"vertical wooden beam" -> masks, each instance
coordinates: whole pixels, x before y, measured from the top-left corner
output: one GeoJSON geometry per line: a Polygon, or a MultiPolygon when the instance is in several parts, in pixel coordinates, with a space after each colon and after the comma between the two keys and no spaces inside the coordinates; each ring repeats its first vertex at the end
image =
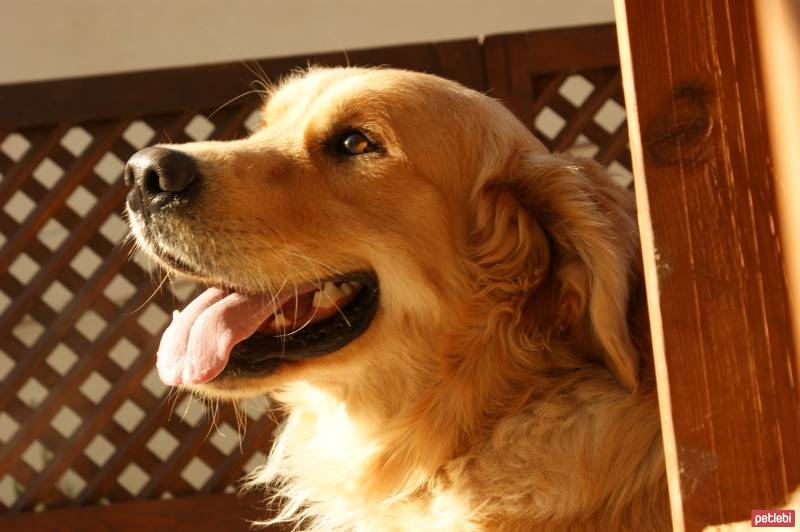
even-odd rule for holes
{"type": "Polygon", "coordinates": [[[775,163],[776,187],[788,282],[793,312],[793,327],[795,338],[796,352],[800,353],[800,255],[800,211],[797,207],[797,200],[800,196],[800,150],[797,145],[800,140],[800,0],[774,0],[766,1],[752,0],[756,12],[760,49],[765,81],[765,89],[772,154],[775,163]]]}
{"type": "Polygon", "coordinates": [[[636,186],[674,526],[679,530],[700,530],[706,526],[749,518],[751,509],[780,505],[800,481],[800,414],[797,391],[797,376],[776,210],[752,6],[737,0],[615,0],[623,77],[628,112],[636,186]]]}

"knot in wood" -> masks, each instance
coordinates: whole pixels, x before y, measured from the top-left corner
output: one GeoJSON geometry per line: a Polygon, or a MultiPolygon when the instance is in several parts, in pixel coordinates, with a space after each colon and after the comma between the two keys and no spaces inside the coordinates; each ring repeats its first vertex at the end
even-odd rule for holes
{"type": "Polygon", "coordinates": [[[643,141],[646,156],[650,162],[659,165],[669,165],[677,163],[695,163],[704,160],[710,148],[708,141],[712,127],[712,120],[709,105],[710,95],[703,85],[698,83],[686,83],[678,86],[674,89],[671,100],[655,115],[646,128],[643,141]]]}

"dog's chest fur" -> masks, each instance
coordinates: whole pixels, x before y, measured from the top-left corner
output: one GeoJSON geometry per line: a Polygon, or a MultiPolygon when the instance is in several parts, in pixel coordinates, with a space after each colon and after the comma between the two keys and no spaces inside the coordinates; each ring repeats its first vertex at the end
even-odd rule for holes
{"type": "Polygon", "coordinates": [[[564,390],[531,403],[517,415],[500,421],[487,439],[447,464],[428,479],[425,488],[409,495],[385,498],[364,492],[362,479],[368,478],[370,459],[381,449],[377,433],[369,434],[349,417],[345,405],[322,393],[290,410],[267,465],[253,476],[253,484],[278,484],[282,519],[307,518],[300,528],[318,530],[611,530],[669,530],[668,508],[655,397],[633,400],[602,375],[590,386],[564,390]]]}

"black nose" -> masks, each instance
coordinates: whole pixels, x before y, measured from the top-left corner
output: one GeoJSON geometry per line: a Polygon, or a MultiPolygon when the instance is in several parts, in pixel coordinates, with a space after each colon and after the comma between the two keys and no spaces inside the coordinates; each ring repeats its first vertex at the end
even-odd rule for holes
{"type": "Polygon", "coordinates": [[[186,196],[191,189],[190,185],[199,181],[200,174],[196,161],[189,155],[181,151],[160,147],[148,147],[137,152],[128,160],[124,174],[125,183],[132,188],[128,196],[129,204],[133,210],[138,211],[145,210],[152,211],[161,207],[182,196],[186,196]]]}

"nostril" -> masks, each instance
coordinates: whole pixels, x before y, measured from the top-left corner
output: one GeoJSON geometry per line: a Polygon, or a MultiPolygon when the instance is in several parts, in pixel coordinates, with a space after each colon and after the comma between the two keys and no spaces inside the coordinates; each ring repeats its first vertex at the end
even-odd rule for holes
{"type": "Polygon", "coordinates": [[[170,150],[163,155],[156,167],[159,179],[158,184],[160,190],[166,192],[181,193],[196,179],[199,174],[199,170],[195,159],[189,155],[179,150],[170,150]]]}
{"type": "Polygon", "coordinates": [[[156,194],[160,193],[164,191],[160,183],[161,179],[158,172],[154,169],[150,169],[146,171],[142,184],[147,193],[152,194],[156,194]]]}

